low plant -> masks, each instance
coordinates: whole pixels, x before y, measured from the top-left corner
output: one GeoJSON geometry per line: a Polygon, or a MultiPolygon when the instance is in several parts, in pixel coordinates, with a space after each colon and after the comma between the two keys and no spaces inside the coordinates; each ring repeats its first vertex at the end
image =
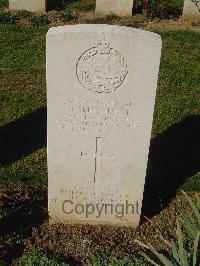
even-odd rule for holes
{"type": "Polygon", "coordinates": [[[63,11],[62,11],[60,15],[61,20],[65,22],[65,21],[69,21],[75,19],[73,18],[77,18],[76,17],[74,13],[71,9],[67,9],[63,11]]]}
{"type": "Polygon", "coordinates": [[[130,18],[132,19],[127,19],[121,22],[120,20],[120,24],[123,26],[135,28],[139,28],[143,26],[143,22],[142,20],[138,20],[134,18],[130,18]]]}
{"type": "Polygon", "coordinates": [[[35,16],[31,18],[30,19],[30,20],[32,24],[32,25],[37,26],[41,26],[49,24],[51,22],[48,16],[46,15],[41,15],[39,16],[35,16]]]}
{"type": "Polygon", "coordinates": [[[96,17],[91,19],[86,19],[85,21],[84,19],[85,23],[98,24],[112,24],[116,21],[120,20],[120,17],[115,14],[110,13],[112,14],[109,15],[96,17]]]}
{"type": "Polygon", "coordinates": [[[49,255],[44,254],[41,250],[34,248],[28,253],[29,254],[24,255],[20,264],[22,266],[69,266],[69,264],[67,264],[64,262],[62,262],[59,258],[49,255]]]}
{"type": "Polygon", "coordinates": [[[14,14],[13,14],[9,11],[0,11],[0,23],[5,24],[17,24],[20,19],[20,17],[14,14]]]}
{"type": "Polygon", "coordinates": [[[190,206],[192,212],[189,214],[190,213],[185,213],[181,211],[180,212],[180,220],[185,230],[189,237],[193,239],[195,241],[200,231],[200,195],[196,196],[196,203],[188,196],[186,192],[182,191],[182,192],[190,206]]]}
{"type": "Polygon", "coordinates": [[[182,13],[182,4],[178,3],[181,1],[169,0],[136,0],[134,4],[134,13],[142,13],[150,17],[154,18],[156,17],[161,19],[165,19],[178,18],[182,13]]]}
{"type": "Polygon", "coordinates": [[[33,16],[33,13],[29,11],[25,10],[20,10],[17,12],[18,16],[19,16],[23,18],[29,18],[33,16]]]}
{"type": "Polygon", "coordinates": [[[155,4],[151,5],[149,9],[146,9],[146,14],[150,17],[154,18],[157,17],[161,19],[171,19],[180,17],[182,13],[182,11],[179,5],[178,5],[173,1],[169,0],[167,0],[162,1],[157,4],[155,4]]]}
{"type": "Polygon", "coordinates": [[[93,255],[91,257],[88,264],[90,266],[147,266],[147,264],[140,258],[135,257],[131,259],[128,260],[116,258],[110,258],[110,249],[108,248],[104,248],[99,250],[93,255]]]}
{"type": "MultiPolygon", "coordinates": [[[[157,258],[160,263],[165,266],[198,266],[200,262],[200,253],[198,247],[199,247],[200,233],[200,196],[196,197],[196,203],[194,203],[190,197],[183,191],[182,191],[191,208],[191,214],[181,212],[180,217],[177,222],[176,235],[176,240],[172,240],[169,242],[165,240],[165,241],[169,246],[171,252],[166,256],[158,252],[152,244],[148,242],[148,243],[144,244],[139,241],[136,241],[139,245],[150,250],[157,258]],[[183,232],[182,227],[184,230],[183,232]]],[[[159,266],[159,264],[150,258],[146,253],[142,253],[144,257],[148,261],[153,265],[159,266]]]]}
{"type": "Polygon", "coordinates": [[[6,6],[8,4],[8,0],[0,0],[0,7],[6,6]]]}

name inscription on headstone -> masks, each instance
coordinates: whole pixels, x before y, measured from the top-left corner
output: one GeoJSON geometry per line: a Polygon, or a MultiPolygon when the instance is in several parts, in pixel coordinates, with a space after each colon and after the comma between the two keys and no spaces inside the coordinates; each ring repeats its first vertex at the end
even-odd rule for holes
{"type": "Polygon", "coordinates": [[[117,132],[121,132],[128,129],[133,130],[134,126],[134,123],[131,118],[134,111],[134,106],[131,100],[123,102],[117,101],[107,101],[91,99],[85,99],[69,98],[64,100],[61,115],[58,120],[59,125],[63,130],[70,131],[91,131],[100,132],[106,128],[111,128],[117,132]]]}

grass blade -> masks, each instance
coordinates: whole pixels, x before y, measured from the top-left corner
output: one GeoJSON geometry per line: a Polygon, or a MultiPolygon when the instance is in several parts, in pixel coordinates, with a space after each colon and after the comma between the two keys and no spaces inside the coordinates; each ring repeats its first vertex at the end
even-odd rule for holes
{"type": "Polygon", "coordinates": [[[172,262],[165,257],[165,256],[158,253],[151,243],[148,242],[147,244],[149,248],[152,252],[153,253],[154,253],[161,262],[166,266],[175,266],[171,263],[172,262]]]}
{"type": "Polygon", "coordinates": [[[143,253],[141,253],[144,258],[153,265],[156,266],[161,266],[155,262],[148,256],[146,254],[142,252],[143,253]]]}
{"type": "Polygon", "coordinates": [[[171,239],[172,253],[173,257],[180,265],[180,260],[176,245],[174,241],[172,240],[171,239]]]}
{"type": "Polygon", "coordinates": [[[200,214],[199,210],[195,205],[191,198],[187,195],[187,193],[182,190],[182,192],[190,205],[198,221],[198,222],[200,226],[200,214]]]}
{"type": "Polygon", "coordinates": [[[194,242],[194,246],[193,261],[193,266],[196,266],[197,262],[197,254],[199,242],[200,235],[200,231],[199,233],[198,231],[197,236],[194,242]]]}
{"type": "Polygon", "coordinates": [[[194,220],[185,213],[180,213],[180,220],[185,228],[189,236],[193,238],[194,241],[196,238],[196,236],[198,232],[197,226],[196,228],[194,220]]]}
{"type": "Polygon", "coordinates": [[[183,242],[183,238],[182,231],[180,225],[180,224],[177,220],[177,230],[176,234],[177,232],[178,246],[178,252],[180,260],[181,265],[188,266],[189,266],[185,252],[183,242]]]}
{"type": "Polygon", "coordinates": [[[200,195],[195,195],[197,208],[199,209],[200,212],[200,195]]]}

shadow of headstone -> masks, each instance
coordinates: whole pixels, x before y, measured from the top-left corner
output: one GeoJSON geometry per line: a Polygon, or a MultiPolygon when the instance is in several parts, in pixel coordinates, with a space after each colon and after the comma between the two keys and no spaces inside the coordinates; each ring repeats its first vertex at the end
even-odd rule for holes
{"type": "Polygon", "coordinates": [[[141,222],[143,221],[145,216],[149,218],[157,214],[168,205],[175,196],[177,190],[187,178],[192,176],[196,173],[200,171],[200,116],[194,115],[185,118],[180,122],[167,129],[163,134],[159,135],[152,139],[150,147],[149,159],[148,163],[142,211],[142,218],[141,222]]]}
{"type": "Polygon", "coordinates": [[[47,10],[49,11],[62,8],[64,3],[64,1],[62,0],[47,0],[46,5],[47,10]]]}
{"type": "Polygon", "coordinates": [[[28,155],[41,148],[46,146],[46,129],[47,125],[46,116],[46,108],[42,108],[30,114],[15,121],[9,123],[1,127],[0,128],[0,166],[7,165],[16,161],[23,157],[28,155]]]}
{"type": "MultiPolygon", "coordinates": [[[[168,205],[175,196],[177,190],[185,180],[200,171],[200,116],[194,115],[185,118],[177,124],[173,125],[164,132],[151,140],[150,150],[146,178],[142,211],[142,217],[141,221],[143,221],[145,216],[149,218],[157,214],[168,205]]],[[[47,137],[46,130],[47,125],[46,116],[46,108],[41,108],[35,112],[5,125],[0,128],[0,166],[4,166],[13,163],[21,158],[30,154],[43,147],[46,147],[46,141],[47,137]]]]}

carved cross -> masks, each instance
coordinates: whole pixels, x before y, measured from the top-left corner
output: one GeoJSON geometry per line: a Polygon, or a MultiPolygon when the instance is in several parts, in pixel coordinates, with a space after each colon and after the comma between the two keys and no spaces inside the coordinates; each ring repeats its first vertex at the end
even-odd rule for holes
{"type": "Polygon", "coordinates": [[[109,159],[113,160],[115,159],[115,155],[114,154],[108,155],[107,156],[101,153],[100,152],[100,145],[101,137],[96,137],[95,144],[95,151],[94,155],[91,155],[88,153],[81,152],[81,159],[86,157],[89,158],[90,158],[94,159],[94,171],[93,180],[94,184],[96,182],[97,170],[98,166],[98,162],[101,158],[105,159],[109,159]]]}

